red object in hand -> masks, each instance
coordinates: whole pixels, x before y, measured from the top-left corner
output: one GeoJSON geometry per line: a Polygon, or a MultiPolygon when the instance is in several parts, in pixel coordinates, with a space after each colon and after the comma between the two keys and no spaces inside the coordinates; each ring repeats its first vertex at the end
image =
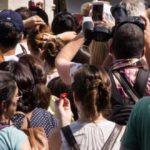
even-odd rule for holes
{"type": "Polygon", "coordinates": [[[60,98],[64,100],[64,102],[63,106],[67,106],[68,104],[67,100],[65,99],[68,95],[68,93],[61,93],[60,96],[60,98]]]}
{"type": "Polygon", "coordinates": [[[64,93],[66,92],[60,94],[60,98],[66,98],[68,95],[68,93],[64,93]]]}

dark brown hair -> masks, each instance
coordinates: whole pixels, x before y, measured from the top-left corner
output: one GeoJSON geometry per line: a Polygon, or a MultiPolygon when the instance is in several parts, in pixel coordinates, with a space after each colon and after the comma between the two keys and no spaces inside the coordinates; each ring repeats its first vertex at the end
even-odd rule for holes
{"type": "Polygon", "coordinates": [[[111,85],[110,80],[106,72],[102,69],[99,70],[98,68],[92,65],[84,65],[83,68],[79,69],[75,75],[74,78],[74,83],[72,84],[72,88],[75,94],[75,99],[81,102],[82,107],[85,115],[90,121],[94,121],[99,115],[99,113],[102,113],[103,116],[106,117],[105,113],[106,114],[110,108],[110,97],[111,85]]]}
{"type": "Polygon", "coordinates": [[[48,41],[47,40],[47,44],[46,42],[44,46],[43,44],[44,51],[42,56],[43,60],[45,60],[50,68],[52,69],[55,68],[55,59],[58,54],[59,53],[61,49],[64,45],[61,40],[57,39],[52,39],[48,41]]]}

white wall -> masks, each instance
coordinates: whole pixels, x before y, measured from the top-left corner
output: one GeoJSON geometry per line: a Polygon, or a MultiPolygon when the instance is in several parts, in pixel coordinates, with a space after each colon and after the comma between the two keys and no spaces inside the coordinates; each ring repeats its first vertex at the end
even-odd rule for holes
{"type": "Polygon", "coordinates": [[[8,0],[0,0],[0,10],[7,9],[8,7],[8,0]]]}
{"type": "MultiPolygon", "coordinates": [[[[28,1],[30,0],[8,0],[9,1],[7,2],[7,0],[4,0],[3,0],[4,2],[4,3],[8,3],[8,5],[9,6],[5,8],[8,8],[14,10],[20,7],[28,7],[28,1]]],[[[49,22],[50,24],[53,18],[53,14],[54,16],[53,12],[52,7],[53,9],[53,0],[34,0],[34,2],[45,2],[45,10],[47,13],[49,18],[49,22]]],[[[1,3],[2,0],[1,0],[0,1],[0,5],[1,3]]]]}

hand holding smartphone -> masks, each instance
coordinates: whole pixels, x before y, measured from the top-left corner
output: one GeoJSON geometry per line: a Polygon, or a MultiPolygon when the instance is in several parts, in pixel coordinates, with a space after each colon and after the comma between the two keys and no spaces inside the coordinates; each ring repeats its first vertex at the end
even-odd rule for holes
{"type": "Polygon", "coordinates": [[[106,17],[111,20],[113,19],[110,9],[111,7],[110,3],[105,1],[95,1],[94,3],[93,1],[92,10],[92,18],[95,24],[96,23],[98,22],[98,23],[104,19],[106,17]]]}

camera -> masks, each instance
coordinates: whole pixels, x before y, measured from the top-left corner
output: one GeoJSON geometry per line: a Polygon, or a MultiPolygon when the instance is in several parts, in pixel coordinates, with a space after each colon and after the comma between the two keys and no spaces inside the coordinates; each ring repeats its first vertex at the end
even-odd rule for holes
{"type": "Polygon", "coordinates": [[[104,42],[108,40],[112,36],[111,33],[112,33],[111,30],[104,26],[98,26],[98,24],[102,21],[105,16],[107,16],[108,19],[112,21],[113,19],[110,9],[111,7],[110,3],[105,1],[94,1],[92,5],[92,18],[90,17],[84,17],[83,20],[83,32],[86,39],[90,41],[91,40],[99,41],[104,42]],[[93,25],[95,24],[96,26],[93,25]]]}
{"type": "Polygon", "coordinates": [[[111,12],[113,16],[115,19],[115,26],[113,30],[116,30],[117,29],[122,25],[126,23],[131,23],[135,24],[141,28],[143,31],[145,28],[145,24],[142,18],[138,16],[128,16],[127,13],[126,9],[122,6],[122,5],[118,4],[112,7],[111,8],[111,12]]]}
{"type": "Polygon", "coordinates": [[[102,42],[107,41],[111,36],[111,32],[112,34],[111,30],[105,27],[101,26],[95,26],[94,28],[94,24],[91,17],[84,17],[83,20],[83,27],[82,27],[85,38],[85,39],[89,40],[102,41],[102,42]]]}
{"type": "Polygon", "coordinates": [[[128,16],[126,10],[122,5],[118,4],[112,7],[111,6],[111,11],[113,18],[114,16],[115,22],[115,26],[111,29],[109,29],[103,26],[94,26],[94,25],[93,21],[91,17],[84,17],[83,20],[83,31],[84,35],[87,40],[92,40],[104,42],[109,40],[109,39],[113,37],[114,32],[122,25],[126,23],[130,23],[134,24],[138,26],[144,31],[145,27],[145,24],[142,18],[138,16],[128,16]]]}

